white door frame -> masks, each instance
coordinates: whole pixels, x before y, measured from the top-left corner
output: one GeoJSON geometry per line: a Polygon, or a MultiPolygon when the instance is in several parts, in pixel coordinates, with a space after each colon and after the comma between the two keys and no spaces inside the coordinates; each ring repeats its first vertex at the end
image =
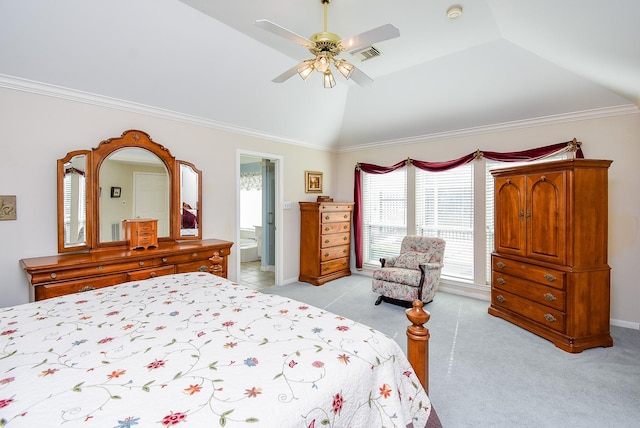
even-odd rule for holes
{"type": "Polygon", "coordinates": [[[283,285],[283,214],[282,210],[283,202],[283,175],[284,165],[283,156],[259,152],[237,149],[236,154],[236,220],[235,224],[236,238],[236,276],[237,282],[240,282],[240,269],[241,257],[239,248],[240,236],[240,184],[241,156],[257,157],[270,159],[275,165],[275,210],[274,214],[275,218],[275,285],[283,285]]]}

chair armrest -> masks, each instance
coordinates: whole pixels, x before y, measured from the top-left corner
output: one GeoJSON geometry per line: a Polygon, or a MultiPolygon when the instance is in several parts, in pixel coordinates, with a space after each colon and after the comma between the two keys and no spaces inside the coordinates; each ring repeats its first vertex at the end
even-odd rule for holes
{"type": "Polygon", "coordinates": [[[444,266],[443,265],[442,263],[425,263],[420,265],[423,266],[428,270],[435,270],[440,269],[444,266]]]}

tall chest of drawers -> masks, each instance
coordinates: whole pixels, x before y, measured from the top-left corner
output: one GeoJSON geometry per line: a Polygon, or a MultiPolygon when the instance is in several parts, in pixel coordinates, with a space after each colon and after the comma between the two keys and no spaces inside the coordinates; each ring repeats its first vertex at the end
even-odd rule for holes
{"type": "Polygon", "coordinates": [[[570,159],[491,171],[495,181],[495,249],[492,255],[492,281],[490,314],[507,320],[553,342],[556,346],[568,352],[576,353],[588,348],[614,345],[610,333],[610,268],[607,261],[608,229],[608,170],[611,160],[570,159]]]}
{"type": "Polygon", "coordinates": [[[299,281],[306,282],[316,285],[321,285],[329,281],[342,277],[351,275],[350,264],[351,220],[354,203],[328,202],[300,202],[301,218],[300,241],[300,270],[299,281]]]}

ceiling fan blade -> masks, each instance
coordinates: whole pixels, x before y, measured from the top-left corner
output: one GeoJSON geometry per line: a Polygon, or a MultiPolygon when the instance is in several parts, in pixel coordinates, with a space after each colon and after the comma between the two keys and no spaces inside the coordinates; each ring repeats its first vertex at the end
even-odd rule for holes
{"type": "Polygon", "coordinates": [[[359,85],[364,87],[371,86],[373,83],[373,79],[371,78],[359,69],[355,67],[350,77],[350,79],[357,83],[359,85]]]}
{"type": "Polygon", "coordinates": [[[400,33],[398,28],[391,24],[387,24],[342,40],[340,43],[345,51],[350,51],[358,48],[372,45],[375,43],[399,37],[400,33]]]}
{"type": "Polygon", "coordinates": [[[298,68],[302,66],[303,62],[302,62],[298,64],[297,64],[283,73],[273,79],[272,78],[272,82],[277,83],[282,83],[297,74],[297,72],[298,68]]]}
{"type": "Polygon", "coordinates": [[[262,19],[264,20],[256,20],[255,25],[265,30],[284,38],[300,45],[307,48],[314,44],[308,39],[293,32],[270,21],[262,19]]]}

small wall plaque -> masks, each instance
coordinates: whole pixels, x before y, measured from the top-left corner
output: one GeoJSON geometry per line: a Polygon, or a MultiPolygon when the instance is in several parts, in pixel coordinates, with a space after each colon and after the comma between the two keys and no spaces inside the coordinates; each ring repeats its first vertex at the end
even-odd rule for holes
{"type": "Polygon", "coordinates": [[[17,220],[16,203],[16,195],[0,195],[0,220],[17,220]]]}

